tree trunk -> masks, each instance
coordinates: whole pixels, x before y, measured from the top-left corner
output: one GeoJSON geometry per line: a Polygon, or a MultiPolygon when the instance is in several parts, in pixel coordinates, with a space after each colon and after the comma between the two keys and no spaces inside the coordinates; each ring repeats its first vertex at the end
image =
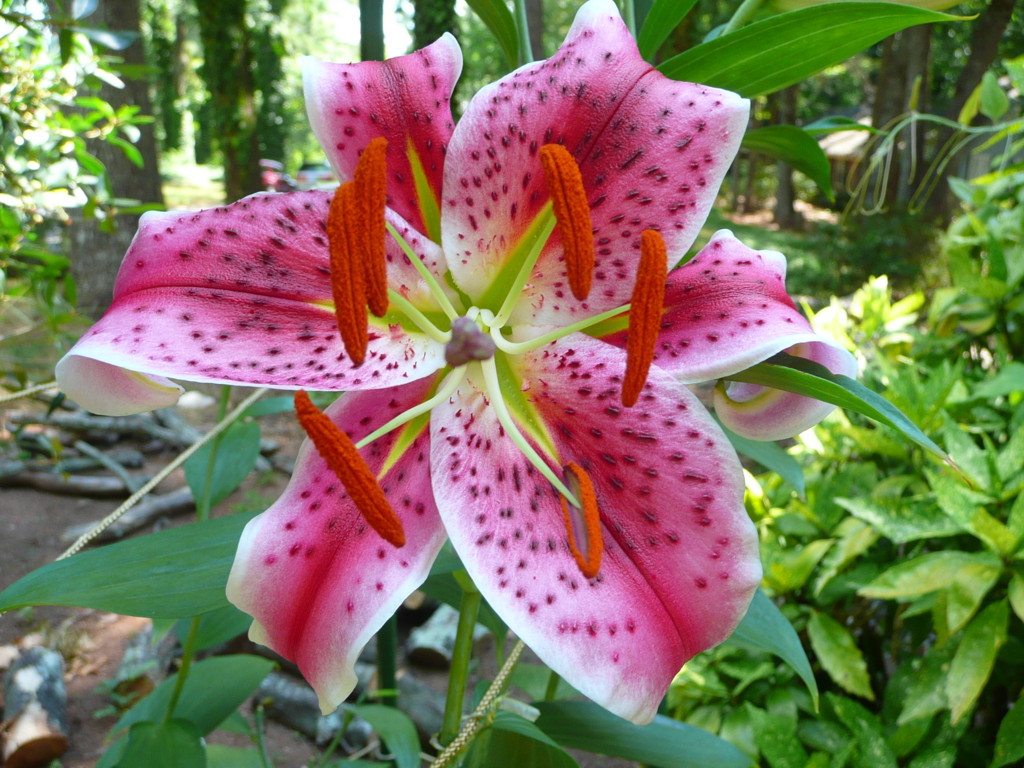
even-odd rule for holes
{"type": "MultiPolygon", "coordinates": [[[[76,283],[79,310],[88,315],[98,316],[109,306],[117,270],[137,228],[139,214],[118,213],[114,221],[116,228],[113,232],[103,232],[95,219],[76,219],[70,230],[71,252],[71,271],[76,283]]],[[[113,196],[163,205],[163,197],[153,125],[140,125],[140,138],[136,146],[141,153],[144,163],[142,170],[134,165],[119,148],[98,140],[89,142],[89,150],[104,164],[113,196]]],[[[115,30],[140,31],[138,0],[104,0],[88,20],[90,24],[115,30]]],[[[104,82],[97,95],[115,108],[123,105],[134,105],[140,107],[140,114],[151,115],[153,111],[148,81],[124,78],[124,89],[115,88],[104,82]]],[[[120,53],[128,64],[141,66],[145,63],[141,37],[120,53]]]]}
{"type": "Polygon", "coordinates": [[[446,31],[457,34],[457,15],[455,9],[455,0],[416,0],[414,10],[413,47],[417,49],[423,48],[432,43],[446,31]]]}
{"type": "Polygon", "coordinates": [[[204,60],[201,73],[209,91],[214,134],[223,159],[225,191],[229,201],[260,190],[259,148],[256,127],[256,107],[251,42],[246,17],[246,0],[196,0],[204,60]]]}
{"type": "MultiPolygon", "coordinates": [[[[984,74],[993,64],[998,54],[1000,42],[1011,20],[1017,0],[993,0],[977,21],[971,41],[968,58],[956,81],[953,97],[946,111],[946,117],[955,121],[972,93],[980,83],[984,74]]],[[[928,209],[937,219],[948,220],[954,207],[954,197],[949,190],[947,179],[954,172],[953,164],[948,164],[938,176],[934,195],[929,199],[928,209]]],[[[943,127],[938,130],[935,146],[941,150],[953,136],[953,131],[943,127]]]]}
{"type": "Polygon", "coordinates": [[[525,7],[527,18],[527,25],[533,56],[536,61],[545,58],[543,34],[544,30],[544,19],[543,0],[525,0],[525,7]]]}
{"type": "MultiPolygon", "coordinates": [[[[793,206],[796,198],[792,166],[779,160],[776,165],[777,175],[777,185],[774,212],[774,220],[782,229],[800,229],[803,222],[802,217],[793,206]]],[[[793,85],[774,94],[774,122],[781,125],[793,125],[796,121],[799,92],[799,85],[793,85]]]]}

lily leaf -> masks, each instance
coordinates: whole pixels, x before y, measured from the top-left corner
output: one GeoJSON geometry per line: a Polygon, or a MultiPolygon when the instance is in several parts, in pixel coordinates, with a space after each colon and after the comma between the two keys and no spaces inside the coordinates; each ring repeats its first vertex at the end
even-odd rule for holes
{"type": "Polygon", "coordinates": [[[913,442],[955,467],[947,454],[929,438],[906,416],[897,408],[882,397],[850,377],[834,374],[818,363],[786,354],[780,354],[763,363],[729,377],[732,380],[750,383],[804,395],[854,411],[894,429],[913,442]]]}
{"type": "Polygon", "coordinates": [[[787,663],[802,679],[810,692],[816,707],[818,700],[818,690],[811,666],[795,630],[790,623],[763,591],[759,589],[755,594],[747,613],[728,641],[771,652],[787,663]]]}
{"type": "Polygon", "coordinates": [[[660,64],[658,68],[668,77],[702,83],[735,91],[747,98],[774,92],[843,61],[886,37],[907,27],[926,23],[952,21],[960,18],[928,10],[886,2],[835,2],[801,9],[771,17],[694,47],[660,64]]]}
{"type": "Polygon", "coordinates": [[[637,36],[637,42],[640,53],[646,60],[651,61],[667,38],[692,8],[697,0],[654,0],[643,24],[637,36]]]}
{"type": "Polygon", "coordinates": [[[758,152],[783,161],[808,176],[830,200],[835,200],[831,185],[831,168],[825,153],[814,138],[802,128],[788,125],[773,125],[749,131],[743,137],[742,146],[751,151],[758,152]]]}
{"type": "Polygon", "coordinates": [[[25,576],[0,593],[0,611],[31,605],[56,605],[86,607],[129,615],[156,618],[178,618],[199,615],[228,605],[224,590],[242,528],[255,514],[237,514],[164,531],[85,552],[49,564],[25,576]]]}
{"type": "Polygon", "coordinates": [[[767,469],[777,474],[794,488],[801,499],[805,494],[805,488],[803,471],[798,461],[777,443],[753,440],[736,434],[719,424],[735,449],[740,453],[759,463],[767,469]]]}
{"type": "Polygon", "coordinates": [[[752,763],[746,755],[730,743],[701,729],[659,715],[647,726],[639,726],[622,719],[593,703],[576,701],[538,702],[534,704],[541,712],[536,725],[562,747],[581,749],[663,768],[749,768],[752,763]]]}
{"type": "Polygon", "coordinates": [[[807,628],[811,646],[825,670],[834,681],[846,691],[873,701],[875,696],[871,688],[865,661],[854,640],[846,628],[826,614],[816,612],[810,618],[807,628]]]}
{"type": "Polygon", "coordinates": [[[518,33],[514,19],[504,0],[467,0],[467,4],[488,28],[495,37],[506,57],[508,63],[513,66],[517,64],[519,47],[518,33]]]}

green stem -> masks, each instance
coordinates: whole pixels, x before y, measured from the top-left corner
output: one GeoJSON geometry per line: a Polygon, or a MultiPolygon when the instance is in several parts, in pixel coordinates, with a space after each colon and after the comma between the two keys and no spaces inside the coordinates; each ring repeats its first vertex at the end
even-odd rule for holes
{"type": "Polygon", "coordinates": [[[525,0],[515,0],[515,20],[518,38],[518,54],[520,66],[531,63],[534,59],[529,31],[528,21],[525,4],[525,0]]]}
{"type": "Polygon", "coordinates": [[[384,624],[378,632],[376,638],[377,656],[378,690],[388,692],[381,695],[382,703],[397,707],[398,694],[397,681],[397,623],[396,616],[392,615],[384,624]]]}
{"type": "Polygon", "coordinates": [[[260,761],[263,768],[273,768],[273,762],[268,751],[265,738],[265,714],[262,706],[257,706],[254,712],[254,716],[256,728],[256,739],[260,761]]]}
{"type": "Polygon", "coordinates": [[[622,0],[621,4],[623,20],[633,38],[636,39],[637,35],[636,16],[633,0],[622,0]]]}
{"type": "MultiPolygon", "coordinates": [[[[208,519],[211,505],[213,477],[219,447],[223,437],[223,433],[219,433],[211,444],[211,448],[206,467],[202,496],[196,500],[196,508],[197,520],[201,522],[208,519]]],[[[223,421],[226,415],[232,387],[224,384],[221,389],[221,396],[218,409],[217,422],[223,421]]]]}
{"type": "Polygon", "coordinates": [[[551,701],[555,699],[561,678],[557,673],[552,670],[549,677],[544,696],[544,701],[551,701]]]}
{"type": "Polygon", "coordinates": [[[728,34],[735,31],[748,22],[761,5],[764,0],[744,0],[727,23],[720,36],[728,34]]]}
{"type": "Polygon", "coordinates": [[[459,734],[470,661],[472,656],[473,634],[482,597],[468,577],[458,580],[463,587],[457,630],[453,651],[443,722],[439,738],[441,745],[447,745],[459,734]]]}
{"type": "Polygon", "coordinates": [[[183,647],[181,665],[176,676],[174,686],[162,722],[166,724],[172,720],[177,705],[188,677],[195,652],[195,644],[201,617],[197,616],[192,618],[190,625],[189,632],[183,647]]]}

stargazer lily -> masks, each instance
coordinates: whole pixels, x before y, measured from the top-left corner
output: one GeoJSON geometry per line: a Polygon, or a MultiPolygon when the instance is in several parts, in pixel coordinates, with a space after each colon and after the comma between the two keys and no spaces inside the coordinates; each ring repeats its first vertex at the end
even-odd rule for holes
{"type": "MultiPolygon", "coordinates": [[[[523,67],[480,91],[454,127],[448,101],[461,68],[461,50],[449,34],[423,50],[383,62],[305,65],[306,98],[312,126],[344,184],[334,193],[316,191],[253,196],[226,207],[195,213],[147,213],[119,273],[113,306],[58,365],[58,380],[70,396],[97,412],[122,413],[171,404],[180,389],[166,378],[347,392],[323,414],[299,391],[295,409],[308,436],[285,494],[245,529],[228,585],[229,599],[254,617],[251,636],[296,662],[329,711],[355,687],[353,664],[361,648],[425,576],[447,537],[490,605],[547,665],[600,705],[639,724],[650,720],[671,680],[688,658],[728,637],[743,615],[761,576],[755,531],[744,510],[742,468],[724,433],[688,386],[718,381],[784,350],[853,374],[852,357],[813,332],[785,292],[783,256],[752,250],[722,231],[686,266],[669,271],[697,236],[741,139],[749,103],[733,93],[664,78],[641,59],[611,0],[591,0],[582,7],[563,45],[552,58],[523,67]]],[[[828,405],[744,385],[718,386],[712,407],[732,430],[765,440],[791,435],[822,418],[828,405]]]]}

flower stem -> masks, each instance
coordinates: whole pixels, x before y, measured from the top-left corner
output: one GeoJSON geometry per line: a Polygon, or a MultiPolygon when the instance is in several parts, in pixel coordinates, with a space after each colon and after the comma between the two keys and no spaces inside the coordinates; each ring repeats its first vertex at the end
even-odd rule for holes
{"type": "Polygon", "coordinates": [[[398,694],[396,671],[397,641],[397,623],[396,616],[392,615],[384,624],[378,632],[376,638],[377,656],[378,690],[387,692],[380,694],[382,703],[392,706],[397,706],[398,694]]]}
{"type": "MultiPolygon", "coordinates": [[[[217,456],[223,433],[219,433],[213,440],[204,475],[204,482],[201,497],[196,499],[196,517],[199,522],[207,520],[210,512],[213,484],[213,478],[217,456]]],[[[217,417],[218,423],[225,418],[232,388],[228,385],[222,385],[217,417]]]]}
{"type": "Polygon", "coordinates": [[[0,403],[9,402],[41,392],[56,386],[56,381],[54,381],[32,386],[22,390],[8,394],[0,395],[0,403]]]}
{"type": "Polygon", "coordinates": [[[183,647],[181,662],[170,698],[162,720],[162,724],[167,724],[173,719],[174,713],[188,677],[195,651],[195,644],[201,616],[197,616],[192,618],[186,640],[183,647]]]}
{"type": "Polygon", "coordinates": [[[555,699],[561,678],[557,673],[552,670],[548,680],[544,696],[544,701],[551,701],[555,699]]]}
{"type": "Polygon", "coordinates": [[[488,722],[487,716],[504,689],[505,684],[525,648],[525,644],[519,639],[510,654],[474,711],[467,719],[466,723],[455,739],[440,753],[432,765],[432,768],[443,768],[453,762],[470,743],[475,736],[488,722]]]}
{"type": "Polygon", "coordinates": [[[764,0],[744,0],[734,13],[719,36],[728,34],[735,31],[748,22],[761,5],[764,0]]]}
{"type": "Polygon", "coordinates": [[[460,604],[458,625],[453,650],[443,722],[439,737],[440,743],[446,746],[452,742],[458,734],[461,726],[463,704],[472,652],[473,634],[481,601],[481,595],[468,577],[458,580],[463,587],[462,598],[460,604]]]}

